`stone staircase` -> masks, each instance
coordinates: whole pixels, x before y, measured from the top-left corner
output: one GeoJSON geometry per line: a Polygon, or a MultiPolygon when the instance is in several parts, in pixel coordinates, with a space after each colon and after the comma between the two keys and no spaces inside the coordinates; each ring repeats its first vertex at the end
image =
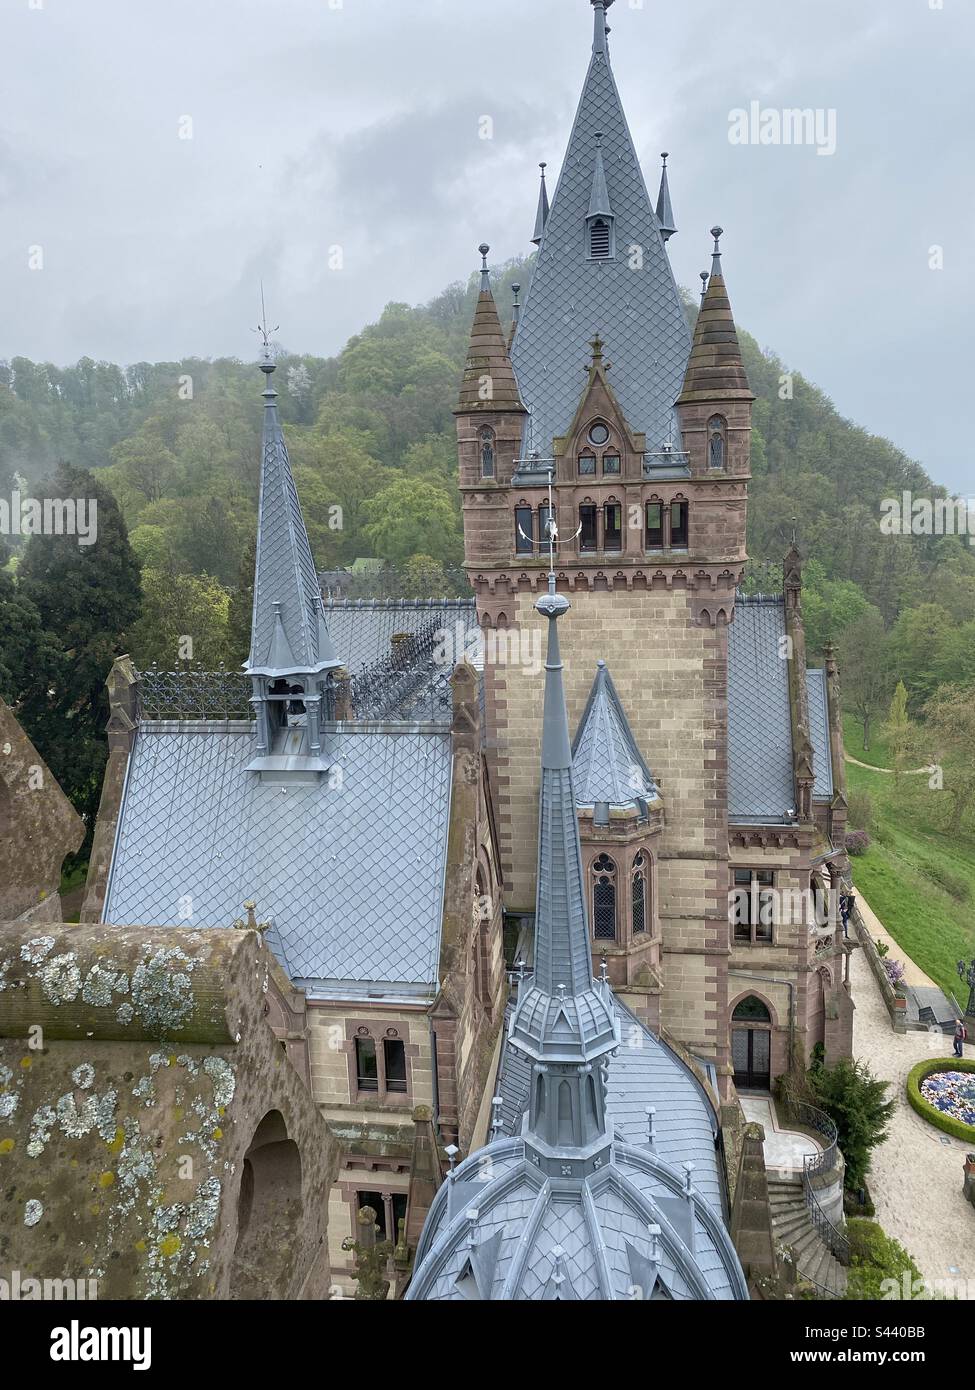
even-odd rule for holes
{"type": "Polygon", "coordinates": [[[847,1271],[836,1259],[813,1226],[806,1203],[801,1180],[791,1181],[769,1177],[768,1187],[773,1234],[777,1244],[790,1247],[794,1252],[799,1273],[804,1278],[811,1281],[834,1297],[843,1297],[847,1284],[847,1271]]]}

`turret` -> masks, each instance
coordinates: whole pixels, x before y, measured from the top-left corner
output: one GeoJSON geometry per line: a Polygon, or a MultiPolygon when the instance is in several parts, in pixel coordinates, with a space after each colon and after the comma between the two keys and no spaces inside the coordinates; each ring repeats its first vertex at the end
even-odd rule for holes
{"type": "Polygon", "coordinates": [[[457,420],[460,484],[464,497],[467,562],[482,565],[507,557],[512,545],[508,491],[527,413],[520,399],[511,360],[492,291],[487,258],[490,247],[482,243],[481,281],[458,404],[453,411],[457,420]]]}
{"type": "Polygon", "coordinates": [[[247,770],[267,774],[285,774],[291,779],[328,770],[322,758],[321,724],[329,714],[329,674],[340,667],[328,634],[320,588],[277,410],[277,393],[270,382],[275,369],[265,329],[264,352],[260,367],[265,376],[262,457],[250,654],[244,668],[254,684],[252,702],[256,711],[256,755],[247,770]]]}

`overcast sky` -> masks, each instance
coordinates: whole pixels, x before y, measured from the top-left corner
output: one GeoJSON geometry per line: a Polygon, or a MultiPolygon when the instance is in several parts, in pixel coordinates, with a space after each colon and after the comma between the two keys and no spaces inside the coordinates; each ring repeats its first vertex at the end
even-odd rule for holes
{"type": "MultiPolygon", "coordinates": [[[[494,263],[530,250],[539,160],[548,159],[554,186],[590,53],[593,17],[585,0],[0,0],[0,358],[19,354],[63,364],[87,355],[126,363],[194,355],[254,355],[261,278],[280,340],[292,350],[329,355],[392,299],[419,303],[475,268],[477,242],[488,239],[494,263]],[[342,247],[343,268],[330,268],[330,247],[342,247]],[[480,139],[484,115],[493,120],[493,139],[480,139]],[[28,267],[35,247],[42,248],[43,269],[28,267]]],[[[970,430],[961,423],[972,394],[972,230],[975,220],[972,97],[975,4],[967,0],[618,0],[610,13],[612,61],[649,184],[656,187],[659,150],[669,149],[678,235],[669,244],[678,280],[689,286],[708,264],[709,226],[724,225],[725,269],[738,322],[830,394],[843,414],[891,439],[958,491],[975,492],[970,430]],[[836,112],[836,149],[731,144],[729,113],[757,101],[763,109],[808,107],[836,112]],[[932,247],[943,248],[943,269],[931,269],[932,247]]]]}

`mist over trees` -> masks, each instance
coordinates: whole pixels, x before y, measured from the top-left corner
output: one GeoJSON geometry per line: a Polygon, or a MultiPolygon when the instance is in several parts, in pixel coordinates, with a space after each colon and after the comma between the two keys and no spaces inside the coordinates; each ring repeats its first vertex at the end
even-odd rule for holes
{"type": "MultiPolygon", "coordinates": [[[[108,530],[85,560],[59,552],[56,564],[41,559],[49,540],[9,541],[0,558],[0,687],[87,815],[97,800],[99,724],[104,711],[101,687],[113,655],[125,648],[140,665],[177,663],[181,636],[193,635],[195,661],[239,663],[246,651],[259,469],[263,378],[254,364],[228,359],[118,365],[85,359],[65,368],[16,357],[0,364],[0,498],[20,487],[34,496],[89,474],[106,510],[108,530]],[[93,602],[81,605],[73,585],[91,582],[93,602]],[[45,687],[55,691],[49,712],[42,711],[45,687]],[[80,741],[65,734],[84,725],[80,741]]],[[[739,329],[755,402],[748,548],[754,560],[780,561],[796,528],[806,562],[804,603],[809,657],[815,661],[830,640],[842,648],[846,703],[868,727],[882,724],[898,681],[903,682],[912,719],[930,709],[939,728],[956,692],[975,686],[975,551],[964,536],[885,536],[879,526],[885,497],[944,495],[916,461],[840,416],[825,395],[739,329]]],[[[384,560],[404,570],[412,596],[441,590],[463,555],[453,415],[479,280],[476,275],[420,308],[394,303],[331,359],[293,353],[278,344],[275,388],[315,559],[321,569],[341,569],[366,556],[384,560]]],[[[511,261],[493,277],[501,317],[509,316],[514,281],[528,290],[533,259],[511,261]]]]}

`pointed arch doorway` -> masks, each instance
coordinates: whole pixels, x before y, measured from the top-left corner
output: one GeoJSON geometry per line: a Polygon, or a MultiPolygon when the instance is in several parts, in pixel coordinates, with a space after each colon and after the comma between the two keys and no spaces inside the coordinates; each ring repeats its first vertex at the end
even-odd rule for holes
{"type": "Polygon", "coordinates": [[[740,1089],[770,1090],[770,1069],[772,1017],[768,1008],[756,995],[749,995],[737,1004],[732,1015],[731,1043],[735,1086],[740,1089]]]}

